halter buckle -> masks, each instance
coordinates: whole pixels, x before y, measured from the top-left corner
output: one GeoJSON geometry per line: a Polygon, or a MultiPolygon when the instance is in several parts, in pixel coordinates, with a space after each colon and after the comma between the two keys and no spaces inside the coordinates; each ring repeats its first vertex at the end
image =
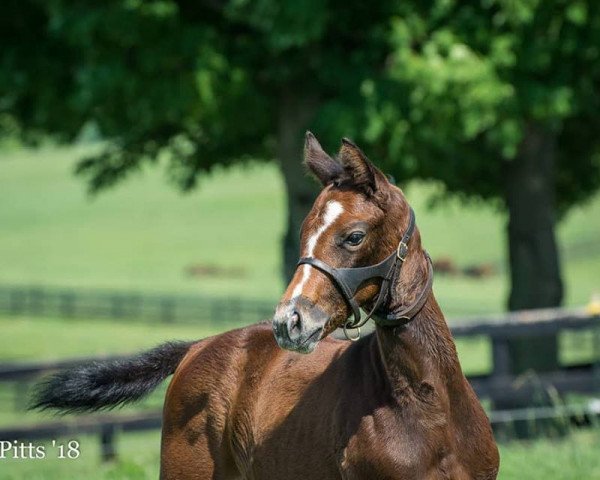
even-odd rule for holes
{"type": "Polygon", "coordinates": [[[346,338],[352,342],[354,342],[358,341],[361,337],[361,330],[360,326],[354,327],[350,325],[350,322],[346,322],[343,326],[343,331],[346,338]],[[357,334],[354,338],[348,333],[348,329],[357,329],[357,334]]]}
{"type": "Polygon", "coordinates": [[[398,246],[397,249],[397,258],[402,262],[404,262],[408,253],[408,246],[405,242],[401,241],[398,246]]]}

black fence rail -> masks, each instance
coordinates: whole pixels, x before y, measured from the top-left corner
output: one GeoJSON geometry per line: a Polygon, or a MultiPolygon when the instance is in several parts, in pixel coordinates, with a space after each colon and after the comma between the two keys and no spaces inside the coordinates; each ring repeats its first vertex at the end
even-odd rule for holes
{"type": "Polygon", "coordinates": [[[277,301],[265,301],[236,298],[217,298],[192,295],[174,295],[102,290],[85,290],[44,287],[0,286],[0,313],[8,315],[23,315],[68,318],[103,318],[140,320],[166,323],[183,322],[222,325],[251,323],[271,318],[277,301]]]}
{"type": "MultiPolygon", "coordinates": [[[[523,397],[532,407],[518,410],[490,412],[490,420],[495,427],[517,421],[557,418],[568,424],[599,424],[600,406],[598,401],[568,405],[559,402],[554,406],[536,405],[535,400],[541,392],[553,392],[560,396],[569,393],[594,395],[600,392],[600,316],[588,314],[581,310],[565,310],[554,309],[523,312],[515,314],[453,322],[452,332],[455,338],[479,336],[489,337],[492,347],[493,368],[490,374],[468,376],[469,381],[480,398],[485,398],[495,402],[507,397],[523,397]],[[509,339],[561,333],[567,331],[588,332],[593,340],[592,360],[588,362],[576,365],[562,366],[555,371],[541,373],[529,372],[519,375],[512,375],[508,347],[509,339]]],[[[104,459],[112,458],[115,454],[114,436],[118,432],[160,428],[160,413],[153,411],[143,413],[100,415],[28,426],[18,426],[0,429],[0,440],[53,438],[60,435],[89,434],[99,434],[104,459]]],[[[118,357],[95,357],[46,362],[17,363],[0,365],[0,382],[13,382],[17,385],[34,380],[41,375],[50,371],[69,367],[86,362],[118,357]]],[[[25,395],[27,389],[21,389],[18,393],[25,395]]],[[[17,403],[24,403],[24,399],[17,399],[17,403]]]]}
{"type": "Polygon", "coordinates": [[[505,396],[529,396],[534,389],[553,389],[560,393],[567,392],[589,393],[600,392],[600,316],[587,313],[584,309],[571,310],[561,309],[545,309],[519,312],[491,317],[485,317],[453,322],[452,333],[455,338],[478,336],[488,337],[491,343],[493,368],[490,375],[468,377],[479,396],[489,397],[495,401],[505,396]],[[553,334],[558,335],[566,331],[573,332],[587,332],[591,340],[591,362],[560,367],[557,371],[543,373],[527,372],[517,377],[512,374],[512,362],[509,350],[509,340],[516,338],[528,338],[553,334]]]}
{"type": "MultiPolygon", "coordinates": [[[[489,337],[492,348],[492,370],[490,374],[467,376],[478,396],[496,399],[504,395],[527,395],[528,389],[550,386],[559,392],[574,392],[585,393],[600,392],[600,316],[587,314],[584,310],[546,309],[521,312],[491,317],[485,317],[452,321],[451,331],[455,338],[479,336],[489,337]],[[508,341],[513,338],[524,338],[559,333],[567,331],[584,331],[591,334],[593,345],[591,362],[575,365],[563,366],[557,371],[540,373],[528,372],[517,377],[511,374],[511,360],[508,350],[508,341]]],[[[108,359],[123,358],[122,356],[91,357],[38,362],[0,363],[0,381],[22,380],[34,378],[46,372],[75,366],[82,363],[108,359]]]]}

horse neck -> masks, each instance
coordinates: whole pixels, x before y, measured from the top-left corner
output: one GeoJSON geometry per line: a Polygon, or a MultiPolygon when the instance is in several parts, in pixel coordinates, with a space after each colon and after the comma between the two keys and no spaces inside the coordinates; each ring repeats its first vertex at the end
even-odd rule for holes
{"type": "MultiPolygon", "coordinates": [[[[443,315],[431,290],[424,306],[408,324],[400,327],[376,327],[376,339],[392,392],[398,396],[408,389],[420,389],[424,384],[435,385],[462,385],[463,379],[454,343],[443,315]]],[[[427,259],[420,246],[420,239],[416,231],[415,245],[410,250],[399,276],[391,290],[390,310],[398,309],[415,301],[427,282],[427,259]]]]}

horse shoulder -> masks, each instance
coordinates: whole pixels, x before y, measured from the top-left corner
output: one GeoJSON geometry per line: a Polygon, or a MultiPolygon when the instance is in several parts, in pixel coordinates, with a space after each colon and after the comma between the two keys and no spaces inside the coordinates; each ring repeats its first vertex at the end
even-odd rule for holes
{"type": "MultiPolygon", "coordinates": [[[[361,411],[347,413],[360,419],[351,432],[347,432],[347,441],[340,458],[340,470],[344,478],[384,478],[457,479],[495,478],[494,476],[482,475],[483,471],[481,465],[474,467],[464,456],[463,445],[457,444],[453,431],[452,418],[447,408],[447,399],[444,393],[421,385],[420,389],[410,389],[400,398],[394,396],[382,402],[382,397],[378,406],[368,405],[363,406],[361,411]]],[[[483,469],[489,473],[492,469],[483,469]]]]}
{"type": "Polygon", "coordinates": [[[257,324],[226,332],[203,340],[192,346],[176,370],[167,391],[165,403],[165,411],[174,410],[173,415],[178,417],[179,423],[185,418],[190,417],[195,411],[200,412],[205,410],[204,405],[211,404],[225,413],[229,412],[242,384],[241,379],[247,377],[249,359],[253,357],[252,350],[258,349],[270,350],[274,343],[270,329],[267,324],[257,324]]]}
{"type": "Polygon", "coordinates": [[[230,453],[226,433],[227,420],[236,391],[241,353],[235,345],[241,334],[237,330],[203,340],[192,346],[176,370],[167,391],[163,412],[163,422],[161,448],[161,479],[194,478],[206,478],[225,479],[237,477],[237,469],[230,453]]]}

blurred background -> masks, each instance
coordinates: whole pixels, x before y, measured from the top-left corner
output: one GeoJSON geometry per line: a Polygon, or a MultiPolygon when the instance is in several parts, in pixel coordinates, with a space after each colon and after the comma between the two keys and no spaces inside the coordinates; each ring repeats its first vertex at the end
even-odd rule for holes
{"type": "Polygon", "coordinates": [[[269,318],[297,261],[299,227],[318,190],[301,165],[304,131],[311,129],[330,153],[335,153],[343,136],[352,138],[381,169],[393,176],[416,211],[417,222],[436,269],[434,292],[455,334],[462,365],[489,412],[501,444],[501,478],[600,479],[600,3],[564,0],[392,1],[369,2],[241,0],[155,1],[10,0],[2,3],[0,33],[0,438],[44,442],[77,438],[83,445],[78,460],[0,460],[0,478],[80,479],[154,478],[158,477],[160,408],[165,387],[139,406],[100,416],[56,418],[24,411],[30,386],[42,374],[80,359],[128,354],[165,340],[199,338],[269,318]]]}

